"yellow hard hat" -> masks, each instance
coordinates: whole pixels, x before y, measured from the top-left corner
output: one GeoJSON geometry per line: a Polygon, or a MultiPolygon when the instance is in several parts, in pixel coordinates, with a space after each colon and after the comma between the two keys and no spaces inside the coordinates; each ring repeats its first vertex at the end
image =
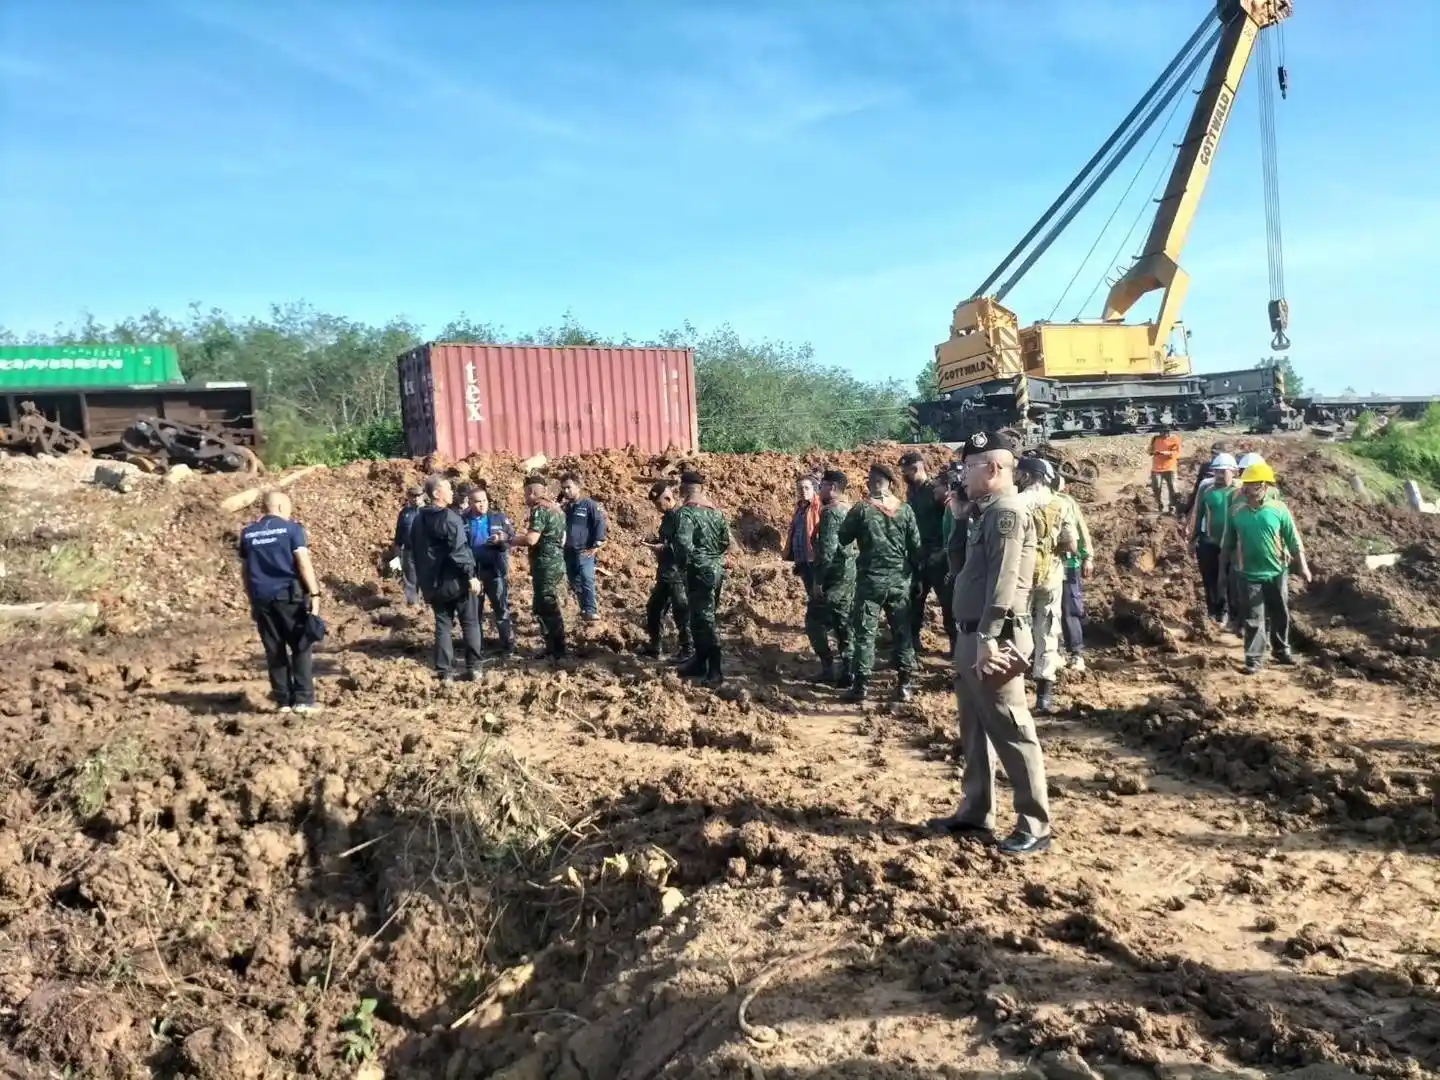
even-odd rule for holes
{"type": "Polygon", "coordinates": [[[1241,483],[1275,483],[1276,477],[1273,469],[1268,463],[1260,462],[1246,466],[1241,475],[1241,483]]]}

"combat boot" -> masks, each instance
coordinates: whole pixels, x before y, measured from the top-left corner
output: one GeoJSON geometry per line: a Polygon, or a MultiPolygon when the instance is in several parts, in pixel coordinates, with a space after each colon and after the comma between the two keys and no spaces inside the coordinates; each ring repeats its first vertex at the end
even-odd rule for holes
{"type": "Polygon", "coordinates": [[[669,658],[671,663],[682,665],[688,663],[694,658],[695,654],[693,647],[689,642],[681,642],[678,647],[677,651],[669,658]]]}
{"type": "Polygon", "coordinates": [[[711,651],[707,659],[706,672],[704,681],[707,686],[717,687],[724,683],[722,655],[718,648],[711,651]]]}
{"type": "Polygon", "coordinates": [[[647,644],[641,647],[638,653],[642,656],[650,658],[658,658],[660,655],[660,643],[658,639],[652,638],[647,644]]]}
{"type": "Polygon", "coordinates": [[[1055,710],[1053,694],[1054,684],[1052,680],[1036,679],[1036,713],[1042,715],[1051,715],[1055,710]]]}
{"type": "Polygon", "coordinates": [[[813,675],[810,681],[818,683],[829,684],[834,684],[837,676],[837,670],[833,659],[829,660],[822,660],[819,672],[813,675]]]}
{"type": "Polygon", "coordinates": [[[912,700],[914,695],[912,684],[912,677],[908,674],[902,672],[898,677],[895,694],[895,700],[898,702],[908,702],[912,700]]]}
{"type": "Polygon", "coordinates": [[[689,660],[679,666],[676,672],[680,677],[690,679],[703,677],[708,673],[709,667],[708,659],[703,653],[693,652],[689,660]]]}
{"type": "Polygon", "coordinates": [[[869,676],[854,674],[851,685],[842,696],[841,700],[847,703],[857,704],[864,703],[867,697],[868,692],[869,676]]]}
{"type": "Polygon", "coordinates": [[[849,663],[842,662],[837,671],[834,685],[842,690],[846,690],[852,687],[854,683],[854,675],[852,667],[849,663]]]}

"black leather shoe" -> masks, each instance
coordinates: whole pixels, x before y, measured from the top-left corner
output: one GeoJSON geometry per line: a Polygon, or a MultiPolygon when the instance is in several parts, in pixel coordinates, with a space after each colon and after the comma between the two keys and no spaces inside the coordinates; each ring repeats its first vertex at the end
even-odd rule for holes
{"type": "Polygon", "coordinates": [[[640,648],[639,655],[649,658],[658,658],[660,655],[660,644],[656,641],[651,641],[640,648]]]}
{"type": "Polygon", "coordinates": [[[842,702],[854,704],[862,703],[866,700],[868,691],[868,678],[856,675],[853,680],[851,685],[841,697],[842,702]]]}
{"type": "Polygon", "coordinates": [[[999,850],[1003,853],[1009,855],[1024,855],[1041,853],[1049,850],[1051,846],[1050,836],[1036,837],[1029,834],[1016,831],[999,844],[999,850]]]}
{"type": "Polygon", "coordinates": [[[1289,651],[1275,654],[1274,658],[1274,662],[1279,665],[1286,666],[1292,666],[1297,663],[1293,655],[1289,651]]]}
{"type": "Polygon", "coordinates": [[[967,838],[986,839],[992,836],[992,829],[988,827],[961,819],[958,815],[953,814],[948,816],[934,818],[927,822],[925,828],[930,831],[939,832],[959,838],[967,838]]]}
{"type": "Polygon", "coordinates": [[[838,672],[836,676],[834,685],[838,688],[846,691],[854,685],[854,675],[848,667],[842,667],[838,672]]]}

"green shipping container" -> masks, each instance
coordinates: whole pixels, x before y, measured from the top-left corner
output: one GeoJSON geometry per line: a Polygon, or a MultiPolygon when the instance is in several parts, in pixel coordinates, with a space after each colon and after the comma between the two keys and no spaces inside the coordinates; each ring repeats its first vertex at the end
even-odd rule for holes
{"type": "Polygon", "coordinates": [[[93,388],[179,384],[184,382],[175,347],[166,345],[79,345],[75,346],[0,346],[0,393],[31,389],[70,388],[93,388]]]}

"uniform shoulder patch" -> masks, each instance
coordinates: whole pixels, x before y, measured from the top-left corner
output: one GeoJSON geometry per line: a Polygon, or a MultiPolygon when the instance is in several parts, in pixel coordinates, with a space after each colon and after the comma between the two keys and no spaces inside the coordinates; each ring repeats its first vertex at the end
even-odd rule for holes
{"type": "Polygon", "coordinates": [[[1003,538],[1009,538],[1019,535],[1021,526],[1019,515],[1016,511],[1008,509],[997,510],[996,523],[996,530],[998,535],[1003,538]]]}

